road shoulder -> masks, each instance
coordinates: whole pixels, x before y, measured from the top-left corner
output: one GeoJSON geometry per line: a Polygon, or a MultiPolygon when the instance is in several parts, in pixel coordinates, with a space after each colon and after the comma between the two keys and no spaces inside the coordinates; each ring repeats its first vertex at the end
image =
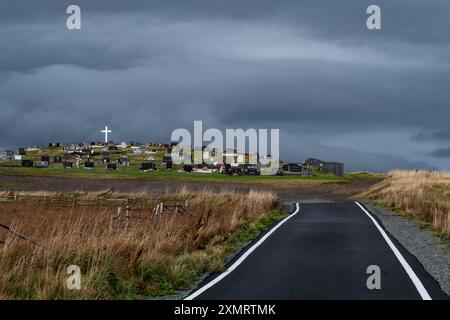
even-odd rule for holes
{"type": "Polygon", "coordinates": [[[450,250],[448,246],[440,243],[439,239],[434,236],[429,232],[425,230],[421,230],[414,221],[401,216],[387,209],[379,207],[367,202],[362,202],[371,212],[379,218],[388,232],[393,236],[412,254],[416,257],[423,266],[433,277],[439,284],[442,290],[448,295],[450,295],[450,250]]]}

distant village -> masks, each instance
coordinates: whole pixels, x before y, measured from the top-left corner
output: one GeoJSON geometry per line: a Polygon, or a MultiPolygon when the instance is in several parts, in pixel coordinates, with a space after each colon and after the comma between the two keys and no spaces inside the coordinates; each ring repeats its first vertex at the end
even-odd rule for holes
{"type": "MultiPolygon", "coordinates": [[[[103,168],[109,171],[124,170],[129,167],[142,172],[150,172],[162,170],[169,171],[204,173],[219,173],[231,175],[260,175],[261,171],[259,165],[254,165],[255,161],[251,161],[252,157],[257,159],[259,155],[244,154],[238,154],[235,148],[224,150],[222,155],[224,159],[223,163],[207,161],[209,164],[204,163],[196,165],[175,165],[172,158],[172,148],[176,145],[158,142],[143,144],[130,141],[121,143],[107,142],[96,142],[73,144],[50,143],[45,147],[31,147],[0,151],[0,167],[48,168],[60,168],[67,170],[75,168],[89,170],[94,170],[98,168],[103,168]]],[[[293,175],[310,176],[320,173],[340,176],[344,175],[344,163],[330,162],[317,159],[309,158],[301,162],[291,162],[281,161],[277,175],[293,175]]],[[[203,159],[216,157],[216,151],[203,148],[203,159]]]]}

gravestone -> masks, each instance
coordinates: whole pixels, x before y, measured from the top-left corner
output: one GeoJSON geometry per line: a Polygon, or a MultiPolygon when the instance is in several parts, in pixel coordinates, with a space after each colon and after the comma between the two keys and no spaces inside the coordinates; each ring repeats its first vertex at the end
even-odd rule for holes
{"type": "Polygon", "coordinates": [[[88,161],[84,163],[84,168],[87,169],[94,169],[95,167],[95,163],[90,161],[88,161]]]}
{"type": "Polygon", "coordinates": [[[108,163],[107,165],[107,169],[110,170],[115,170],[117,169],[117,165],[114,163],[108,163]]]}
{"type": "Polygon", "coordinates": [[[64,162],[63,165],[64,169],[69,169],[73,168],[73,163],[71,162],[64,162]]]}
{"type": "Polygon", "coordinates": [[[21,166],[24,167],[33,167],[33,161],[31,160],[22,160],[21,162],[21,166]]]}

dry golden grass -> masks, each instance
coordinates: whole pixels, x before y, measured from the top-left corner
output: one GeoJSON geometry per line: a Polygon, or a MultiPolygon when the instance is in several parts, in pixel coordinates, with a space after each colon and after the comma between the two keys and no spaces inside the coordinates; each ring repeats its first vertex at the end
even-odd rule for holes
{"type": "Polygon", "coordinates": [[[15,230],[31,238],[33,242],[20,239],[4,232],[0,234],[0,240],[6,240],[6,244],[0,246],[0,298],[5,299],[100,299],[135,298],[173,293],[177,289],[188,288],[202,273],[221,270],[228,248],[223,242],[237,230],[279,208],[278,200],[273,193],[252,191],[245,194],[226,192],[215,193],[206,191],[198,194],[193,194],[183,191],[169,198],[181,201],[189,198],[189,208],[186,214],[168,213],[156,218],[150,213],[157,200],[148,200],[139,214],[146,219],[136,220],[112,221],[111,216],[118,214],[115,207],[69,207],[21,204],[0,204],[0,223],[9,225],[15,230]],[[82,291],[67,290],[66,285],[66,267],[73,264],[80,266],[82,273],[82,291]]]}
{"type": "Polygon", "coordinates": [[[373,200],[379,201],[386,205],[396,209],[408,217],[414,218],[424,222],[431,223],[434,229],[441,233],[450,233],[450,172],[422,171],[398,171],[389,171],[387,179],[373,187],[366,193],[363,196],[373,200]]]}

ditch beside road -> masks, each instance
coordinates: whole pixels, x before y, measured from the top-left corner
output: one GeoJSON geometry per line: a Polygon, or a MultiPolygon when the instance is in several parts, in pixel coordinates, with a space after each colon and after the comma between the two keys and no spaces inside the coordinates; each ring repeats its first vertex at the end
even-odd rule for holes
{"type": "Polygon", "coordinates": [[[351,183],[336,183],[311,180],[299,181],[286,181],[280,184],[248,183],[241,182],[237,183],[230,182],[222,183],[217,182],[146,180],[118,179],[66,178],[21,176],[0,176],[0,191],[17,191],[36,192],[40,191],[55,192],[109,192],[122,194],[135,193],[153,195],[172,193],[185,189],[193,191],[212,190],[212,191],[231,190],[242,192],[252,190],[262,190],[275,192],[283,203],[292,203],[299,200],[310,201],[336,201],[345,200],[364,191],[381,180],[380,178],[366,179],[355,178],[351,183]]]}

